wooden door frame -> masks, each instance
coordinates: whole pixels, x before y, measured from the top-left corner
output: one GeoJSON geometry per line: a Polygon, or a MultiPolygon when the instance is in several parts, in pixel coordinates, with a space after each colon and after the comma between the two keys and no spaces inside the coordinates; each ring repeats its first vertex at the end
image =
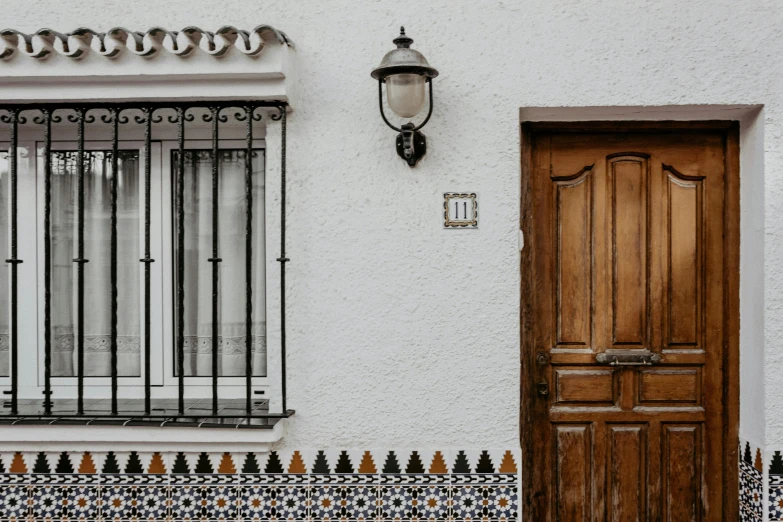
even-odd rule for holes
{"type": "Polygon", "coordinates": [[[611,133],[626,132],[662,134],[676,132],[715,132],[723,135],[725,153],[724,157],[726,178],[724,204],[724,264],[726,275],[724,282],[724,330],[723,379],[724,409],[723,413],[724,433],[723,466],[723,515],[726,520],[739,516],[739,482],[738,473],[739,419],[739,301],[740,218],[739,121],[606,121],[584,122],[521,122],[521,200],[520,227],[525,238],[526,247],[521,250],[520,344],[521,379],[520,384],[520,440],[522,451],[521,468],[522,484],[520,513],[523,520],[532,520],[533,496],[531,485],[536,472],[533,468],[534,418],[541,402],[537,400],[532,376],[536,349],[530,328],[525,326],[533,316],[535,296],[531,290],[533,281],[532,247],[536,246],[532,227],[531,160],[533,135],[540,132],[575,133],[611,133]]]}

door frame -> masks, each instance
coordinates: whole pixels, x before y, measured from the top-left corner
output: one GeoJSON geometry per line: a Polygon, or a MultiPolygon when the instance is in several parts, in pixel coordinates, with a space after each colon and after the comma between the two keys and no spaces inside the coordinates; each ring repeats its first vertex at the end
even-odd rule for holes
{"type": "Polygon", "coordinates": [[[534,416],[546,413],[536,398],[533,379],[535,349],[531,330],[525,327],[531,318],[536,299],[532,291],[533,275],[532,251],[536,244],[532,228],[531,160],[533,135],[540,132],[606,134],[624,132],[659,134],[691,132],[716,132],[723,135],[725,152],[724,159],[726,177],[724,204],[724,264],[726,275],[724,282],[724,302],[723,405],[724,446],[723,451],[723,515],[725,520],[739,516],[738,448],[739,444],[739,328],[740,194],[739,121],[713,120],[709,121],[637,121],[521,122],[521,162],[520,229],[525,239],[520,255],[520,437],[522,451],[521,466],[521,520],[532,520],[534,499],[532,490],[533,474],[534,416]]]}

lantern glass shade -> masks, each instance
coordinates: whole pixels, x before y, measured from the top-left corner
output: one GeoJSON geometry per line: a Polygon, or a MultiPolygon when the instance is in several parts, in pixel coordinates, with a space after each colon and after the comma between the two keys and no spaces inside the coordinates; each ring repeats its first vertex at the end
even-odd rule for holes
{"type": "Polygon", "coordinates": [[[389,106],[396,115],[405,118],[412,118],[418,114],[424,106],[425,102],[425,77],[421,75],[407,73],[405,74],[393,74],[387,77],[385,81],[386,85],[387,99],[389,106]]]}

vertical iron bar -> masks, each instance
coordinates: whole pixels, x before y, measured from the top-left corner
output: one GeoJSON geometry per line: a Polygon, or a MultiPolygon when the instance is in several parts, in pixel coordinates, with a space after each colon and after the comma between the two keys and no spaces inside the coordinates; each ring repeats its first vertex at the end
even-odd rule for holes
{"type": "Polygon", "coordinates": [[[177,192],[176,200],[177,210],[177,332],[178,403],[179,414],[184,415],[184,280],[184,189],[185,155],[184,129],[185,119],[185,109],[177,106],[178,139],[177,192]]]}
{"type": "Polygon", "coordinates": [[[118,348],[117,344],[118,324],[118,292],[117,283],[118,271],[117,264],[118,260],[117,215],[117,189],[119,172],[118,163],[119,148],[118,143],[118,130],[120,109],[110,109],[112,125],[112,176],[110,185],[111,201],[111,265],[110,276],[111,298],[111,339],[110,343],[111,355],[111,406],[113,415],[117,415],[118,411],[118,348]]]}
{"type": "Polygon", "coordinates": [[[281,229],[281,255],[280,259],[281,265],[281,381],[282,403],[282,412],[285,413],[287,409],[286,374],[286,330],[285,285],[285,272],[286,264],[289,260],[286,256],[285,250],[286,244],[285,238],[286,226],[286,119],[287,113],[285,104],[279,107],[281,115],[281,229]]]}
{"type": "Polygon", "coordinates": [[[77,265],[77,388],[78,398],[77,407],[79,416],[84,413],[84,403],[83,399],[84,391],[84,282],[84,169],[84,128],[85,110],[81,108],[76,108],[78,150],[77,155],[77,189],[78,199],[77,222],[77,258],[73,260],[77,265]]]}
{"type": "Polygon", "coordinates": [[[52,114],[49,109],[41,109],[42,115],[41,119],[44,124],[44,183],[45,187],[44,194],[45,203],[44,209],[44,338],[45,355],[44,360],[44,411],[47,416],[51,415],[52,404],[51,399],[51,353],[52,349],[51,342],[51,202],[52,198],[51,183],[52,172],[51,165],[51,120],[52,114]]]}
{"type": "Polygon", "coordinates": [[[11,248],[10,257],[7,261],[11,268],[11,279],[10,283],[11,289],[10,323],[11,343],[11,408],[12,414],[16,414],[18,410],[17,398],[18,394],[18,333],[17,327],[18,319],[18,288],[17,274],[18,264],[22,262],[17,258],[18,253],[17,244],[17,223],[18,219],[17,204],[17,159],[19,110],[12,110],[10,116],[10,165],[11,199],[10,203],[11,219],[11,248]]]}
{"type": "Polygon", "coordinates": [[[246,217],[246,231],[245,235],[246,245],[246,351],[245,357],[246,405],[246,414],[250,417],[252,410],[252,305],[252,222],[253,217],[252,170],[252,150],[254,106],[246,104],[245,108],[246,116],[246,142],[245,175],[246,217]]]}
{"type": "Polygon", "coordinates": [[[213,415],[217,415],[218,411],[218,304],[219,280],[218,267],[219,260],[218,197],[218,159],[219,107],[211,107],[212,129],[212,244],[212,256],[209,260],[212,264],[212,393],[212,409],[213,415]]]}
{"type": "Polygon", "coordinates": [[[150,332],[151,320],[151,276],[150,263],[154,261],[151,258],[151,241],[150,237],[151,229],[151,134],[153,109],[148,108],[143,109],[146,118],[145,125],[145,254],[142,260],[145,264],[145,305],[144,313],[145,337],[144,342],[145,370],[145,413],[150,416],[151,410],[151,336],[150,332]]]}

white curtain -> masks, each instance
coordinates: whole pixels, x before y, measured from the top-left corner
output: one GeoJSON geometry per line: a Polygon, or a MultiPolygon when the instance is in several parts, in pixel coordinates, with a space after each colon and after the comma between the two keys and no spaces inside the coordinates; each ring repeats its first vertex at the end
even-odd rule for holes
{"type": "MultiPolygon", "coordinates": [[[[111,220],[110,184],[112,173],[110,152],[86,151],[84,157],[84,258],[90,261],[84,265],[84,350],[85,376],[111,376],[110,336],[111,332],[111,288],[110,284],[111,220]]],[[[78,231],[77,152],[52,152],[52,376],[75,376],[77,371],[76,335],[77,329],[77,264],[72,261],[78,257],[78,231]]],[[[136,376],[140,375],[140,224],[140,177],[138,151],[122,151],[118,157],[119,176],[117,182],[117,227],[118,233],[117,256],[118,314],[118,376],[136,376]]]]}
{"type": "Polygon", "coordinates": [[[9,195],[10,189],[8,163],[8,153],[3,151],[0,155],[0,261],[3,265],[0,269],[0,376],[8,376],[10,363],[9,356],[10,332],[10,308],[9,297],[10,266],[3,261],[10,256],[10,235],[9,226],[10,200],[9,195]]]}
{"type": "MultiPolygon", "coordinates": [[[[246,231],[245,150],[221,150],[219,154],[218,191],[218,257],[223,260],[219,264],[218,317],[218,376],[245,376],[246,358],[246,231]]],[[[212,297],[213,293],[212,274],[213,231],[212,151],[186,151],[185,180],[185,253],[184,288],[185,292],[184,323],[185,376],[212,376],[212,297]]],[[[253,375],[266,376],[264,201],[263,152],[254,150],[252,159],[253,199],[252,306],[251,353],[253,375]]]]}

